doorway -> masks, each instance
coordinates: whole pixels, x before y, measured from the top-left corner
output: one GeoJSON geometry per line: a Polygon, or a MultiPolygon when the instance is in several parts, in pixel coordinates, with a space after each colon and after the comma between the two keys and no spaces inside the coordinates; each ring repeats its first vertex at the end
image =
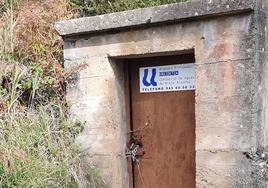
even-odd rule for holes
{"type": "MultiPolygon", "coordinates": [[[[155,57],[141,58],[128,60],[128,64],[130,97],[130,117],[132,133],[131,140],[139,144],[140,148],[138,162],[132,162],[131,173],[133,185],[134,188],[194,188],[196,184],[195,179],[196,175],[195,171],[195,92],[193,88],[178,90],[160,90],[152,91],[142,92],[140,85],[141,79],[149,85],[153,85],[155,73],[150,73],[151,80],[146,78],[142,78],[140,74],[141,69],[145,67],[155,67],[194,63],[195,61],[193,53],[189,54],[155,57]]],[[[177,74],[177,72],[170,72],[167,74],[177,74]]]]}

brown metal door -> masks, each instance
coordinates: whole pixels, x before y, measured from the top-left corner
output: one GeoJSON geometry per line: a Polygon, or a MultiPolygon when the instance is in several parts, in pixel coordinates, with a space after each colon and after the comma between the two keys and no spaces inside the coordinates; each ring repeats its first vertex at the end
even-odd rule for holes
{"type": "Polygon", "coordinates": [[[185,63],[194,63],[194,56],[190,54],[188,55],[157,57],[131,60],[129,64],[130,80],[131,105],[132,123],[133,135],[143,143],[143,147],[145,154],[138,164],[134,164],[133,175],[134,188],[195,188],[195,99],[195,95],[194,91],[180,91],[172,92],[150,93],[140,93],[139,84],[139,67],[155,66],[185,63]]]}

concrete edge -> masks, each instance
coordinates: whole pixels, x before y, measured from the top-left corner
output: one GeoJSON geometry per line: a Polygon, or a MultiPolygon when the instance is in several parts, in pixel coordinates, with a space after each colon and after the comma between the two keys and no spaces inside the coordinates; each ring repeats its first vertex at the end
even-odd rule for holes
{"type": "Polygon", "coordinates": [[[223,15],[229,15],[248,12],[254,10],[255,2],[254,0],[232,0],[228,1],[222,0],[200,0],[191,2],[177,3],[153,7],[120,12],[91,17],[87,17],[63,21],[57,22],[55,26],[56,31],[62,36],[73,36],[81,34],[88,34],[116,30],[123,30],[121,29],[140,27],[152,24],[156,24],[178,22],[193,19],[222,16],[223,15]]]}

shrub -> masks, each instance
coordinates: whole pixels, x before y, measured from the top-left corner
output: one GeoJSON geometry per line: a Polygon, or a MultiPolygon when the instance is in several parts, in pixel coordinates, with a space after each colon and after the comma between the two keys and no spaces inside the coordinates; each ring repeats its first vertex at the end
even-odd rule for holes
{"type": "Polygon", "coordinates": [[[152,6],[156,6],[166,4],[181,2],[188,1],[186,0],[71,0],[71,4],[73,8],[79,12],[82,16],[90,16],[103,14],[121,11],[130,10],[138,8],[143,8],[152,6]]]}

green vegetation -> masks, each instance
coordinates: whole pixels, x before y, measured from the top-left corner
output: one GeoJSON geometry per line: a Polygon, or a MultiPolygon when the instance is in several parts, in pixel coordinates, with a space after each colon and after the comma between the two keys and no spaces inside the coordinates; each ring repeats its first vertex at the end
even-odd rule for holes
{"type": "Polygon", "coordinates": [[[1,130],[0,155],[0,183],[1,187],[74,187],[85,184],[85,175],[83,175],[83,169],[81,169],[83,162],[79,156],[74,141],[75,136],[81,131],[82,125],[66,119],[63,114],[57,114],[57,107],[53,106],[47,106],[45,107],[40,107],[36,110],[32,111],[24,111],[24,114],[17,115],[13,113],[5,114],[0,122],[1,130]]]}
{"type": "MultiPolygon", "coordinates": [[[[75,143],[75,138],[83,130],[83,124],[69,119],[68,108],[64,96],[65,81],[72,73],[72,71],[65,72],[62,65],[63,60],[62,53],[62,40],[53,29],[53,24],[58,20],[72,17],[73,13],[68,10],[69,5],[63,0],[48,1],[10,0],[0,1],[1,10],[0,21],[0,139],[0,187],[6,188],[13,187],[94,187],[104,187],[104,183],[97,170],[85,163],[75,143]]],[[[74,72],[79,70],[79,68],[75,68],[74,72]]]]}
{"type": "Polygon", "coordinates": [[[130,10],[138,8],[143,8],[152,6],[156,6],[160,5],[188,1],[186,0],[71,0],[71,5],[83,16],[90,16],[103,14],[121,11],[130,10]]]}

